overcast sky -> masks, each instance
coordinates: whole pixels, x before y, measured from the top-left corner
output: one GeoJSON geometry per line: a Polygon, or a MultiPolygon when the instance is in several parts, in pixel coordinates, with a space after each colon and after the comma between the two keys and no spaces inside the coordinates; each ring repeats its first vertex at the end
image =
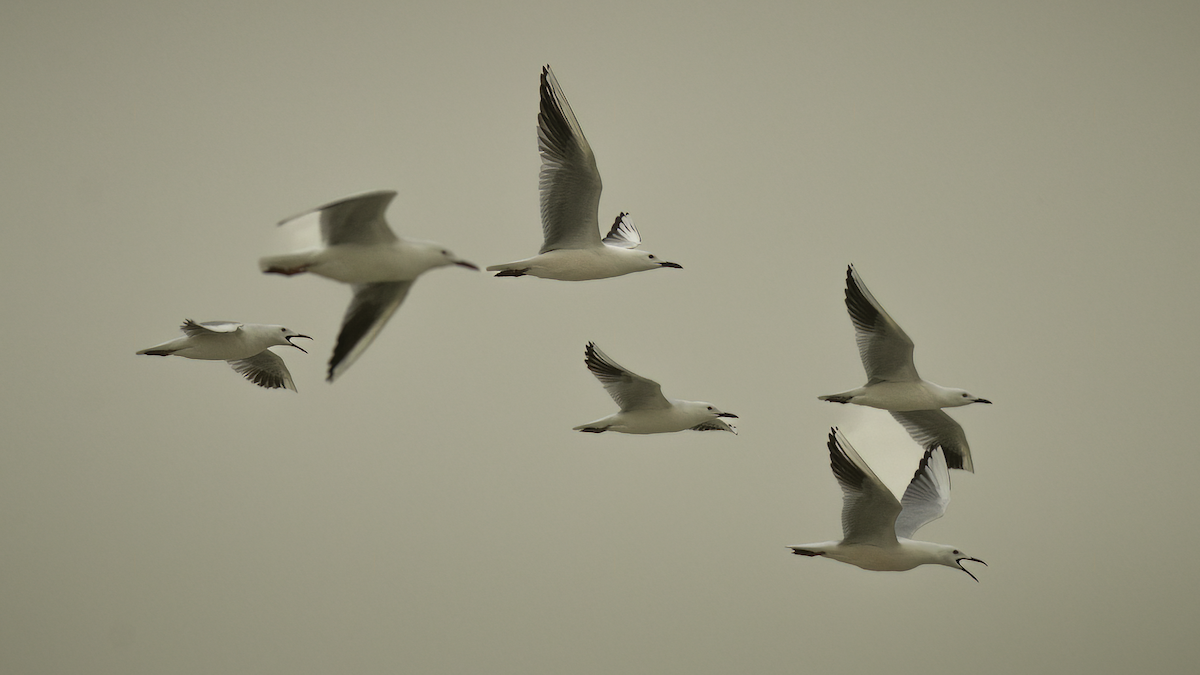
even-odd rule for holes
{"type": "Polygon", "coordinates": [[[1193,3],[395,2],[11,2],[0,26],[0,196],[7,208],[0,267],[3,337],[0,441],[0,671],[13,674],[410,673],[517,674],[883,672],[1191,672],[1199,655],[1200,602],[1195,391],[1200,190],[1200,7],[1193,3]],[[652,253],[684,266],[583,283],[504,278],[454,267],[430,271],[365,355],[332,386],[322,379],[350,290],[328,279],[261,275],[256,259],[292,245],[274,223],[297,212],[362,190],[397,189],[388,217],[399,235],[436,241],[480,267],[532,256],[540,245],[535,132],[539,68],[551,64],[595,152],[604,183],[600,221],[628,210],[652,253]],[[914,340],[921,375],[995,401],[951,411],[969,435],[977,473],[956,472],[947,516],[919,532],[988,562],[970,577],[939,565],[886,574],[789,554],[788,545],[840,538],[841,498],[823,442],[835,424],[898,491],[914,471],[921,451],[886,413],[816,400],[865,382],[841,294],[848,262],[914,340]],[[677,398],[702,399],[740,415],[739,434],[686,432],[643,437],[570,431],[616,408],[582,363],[587,340],[677,398]],[[133,355],[176,334],[183,319],[280,323],[315,338],[308,354],[279,347],[300,392],[254,388],[224,364],[133,355]]]}

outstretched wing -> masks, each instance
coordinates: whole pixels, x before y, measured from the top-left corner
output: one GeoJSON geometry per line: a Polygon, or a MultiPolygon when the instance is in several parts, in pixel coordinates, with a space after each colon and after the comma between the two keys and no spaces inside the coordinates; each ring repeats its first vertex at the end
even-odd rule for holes
{"type": "Polygon", "coordinates": [[[902,509],[896,521],[895,532],[897,537],[911,539],[917,530],[926,524],[941,517],[944,513],[950,499],[950,479],[946,459],[941,448],[934,447],[927,450],[901,500],[902,509]]]}
{"type": "Polygon", "coordinates": [[[297,391],[291,376],[282,358],[267,349],[256,355],[245,359],[229,361],[234,370],[250,381],[259,386],[270,389],[283,388],[297,391]]]}
{"type": "Polygon", "coordinates": [[[614,362],[590,341],[585,348],[585,362],[588,368],[601,383],[622,411],[668,408],[670,404],[662,394],[660,385],[652,380],[639,376],[614,362]]]}
{"type": "Polygon", "coordinates": [[[327,246],[346,244],[375,245],[395,242],[398,238],[386,222],[385,211],[397,193],[388,190],[370,192],[341,199],[288,218],[278,224],[283,225],[296,219],[312,213],[319,213],[322,239],[327,246]]]}
{"type": "Polygon", "coordinates": [[[605,245],[629,249],[637,248],[641,242],[640,234],[627,213],[622,212],[618,216],[607,235],[601,240],[605,245]]]}
{"type": "Polygon", "coordinates": [[[188,337],[194,337],[202,335],[206,335],[226,333],[234,333],[238,331],[242,328],[243,324],[238,322],[218,321],[198,323],[190,319],[186,319],[179,329],[188,337]]]}
{"type": "Polygon", "coordinates": [[[942,409],[933,410],[901,411],[890,411],[892,415],[909,433],[916,442],[927,450],[937,446],[945,450],[945,458],[949,468],[973,472],[973,463],[969,446],[962,427],[942,409]]]}
{"type": "Polygon", "coordinates": [[[887,313],[869,291],[854,267],[850,265],[847,270],[845,297],[845,303],[856,331],[856,341],[869,384],[881,381],[912,381],[919,380],[913,360],[913,343],[904,331],[887,313]]]}
{"type": "Polygon", "coordinates": [[[540,111],[538,117],[538,144],[542,162],[539,178],[540,207],[544,241],[540,253],[561,249],[600,247],[598,208],[602,184],[593,153],[572,110],[548,65],[543,68],[540,87],[540,111]]]}
{"type": "Polygon", "coordinates": [[[373,341],[392,315],[401,304],[412,287],[414,280],[354,285],[354,296],[344,316],[337,343],[329,363],[327,381],[332,382],[350,367],[373,341]]]}
{"type": "Polygon", "coordinates": [[[843,491],[842,523],[844,544],[858,544],[887,545],[896,543],[895,523],[902,506],[836,427],[831,429],[827,443],[830,454],[831,467],[836,478],[843,491]]]}
{"type": "Polygon", "coordinates": [[[737,435],[736,427],[732,424],[728,423],[723,420],[718,418],[704,422],[692,428],[693,430],[702,431],[716,430],[721,431],[728,431],[737,435]]]}

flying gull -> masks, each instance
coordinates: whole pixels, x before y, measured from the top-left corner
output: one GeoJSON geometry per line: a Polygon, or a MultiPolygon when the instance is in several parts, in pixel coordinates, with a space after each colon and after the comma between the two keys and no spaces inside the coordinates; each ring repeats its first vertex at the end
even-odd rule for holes
{"type": "Polygon", "coordinates": [[[585,351],[585,363],[620,408],[618,413],[573,428],[579,431],[597,433],[608,431],[635,434],[644,434],[674,432],[690,429],[701,431],[714,430],[730,431],[736,434],[736,429],[721,418],[738,418],[735,414],[721,411],[707,402],[670,399],[664,397],[657,382],[640,376],[620,366],[603,353],[594,343],[588,342],[585,351]]]}
{"type": "Polygon", "coordinates": [[[952,546],[914,540],[912,536],[924,525],[942,516],[950,499],[950,478],[945,456],[940,447],[927,449],[901,500],[897,500],[838,430],[833,427],[828,438],[831,468],[843,492],[842,540],[800,545],[790,547],[796,555],[826,557],[872,571],[906,571],[923,564],[938,564],[962,570],[978,582],[976,577],[960,564],[963,559],[986,564],[952,546]]]}
{"type": "Polygon", "coordinates": [[[183,336],[137,352],[138,355],[179,356],[192,359],[228,361],[232,368],[253,383],[268,389],[286,388],[296,392],[296,387],[282,358],[268,349],[272,346],[283,345],[295,347],[307,353],[302,347],[291,342],[293,338],[311,338],[282,326],[221,321],[197,323],[188,318],[180,327],[183,336]]]}
{"type": "Polygon", "coordinates": [[[682,268],[679,264],[663,261],[653,254],[636,248],[641,244],[641,237],[627,213],[620,213],[604,239],[600,238],[598,210],[602,184],[593,153],[572,110],[548,65],[542,69],[538,123],[538,144],[542,162],[539,178],[540,206],[544,242],[537,256],[523,260],[487,267],[487,271],[498,271],[497,276],[533,276],[550,279],[573,281],[599,279],[665,267],[682,268]]]}
{"type": "Polygon", "coordinates": [[[921,446],[928,449],[938,445],[945,451],[949,468],[973,471],[970,449],[962,427],[940,408],[992,402],[963,390],[943,387],[920,378],[913,362],[914,343],[872,295],[852,265],[847,268],[845,302],[855,329],[857,346],[868,378],[866,385],[842,393],[820,396],[820,400],[861,405],[888,410],[921,446]]]}
{"type": "Polygon", "coordinates": [[[439,244],[400,238],[391,229],[383,216],[388,206],[397,193],[393,191],[376,191],[349,197],[294,216],[279,223],[283,225],[311,213],[319,213],[323,247],[260,259],[260,268],[266,273],[293,275],[307,272],[352,285],[353,299],[344,316],[336,345],[329,363],[327,380],[333,382],[361,356],[403,301],[418,276],[432,268],[453,265],[479,270],[474,264],[459,259],[439,244]]]}

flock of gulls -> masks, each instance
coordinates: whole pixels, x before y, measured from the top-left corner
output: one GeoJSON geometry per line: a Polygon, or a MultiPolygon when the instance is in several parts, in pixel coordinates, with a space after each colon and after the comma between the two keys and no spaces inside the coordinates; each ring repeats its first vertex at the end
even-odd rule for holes
{"type": "MultiPolygon", "coordinates": [[[[950,498],[949,469],[974,470],[965,432],[942,408],[991,402],[960,389],[947,388],[921,379],[913,362],[913,342],[876,300],[852,265],[847,268],[845,300],[868,381],[859,388],[818,397],[830,402],[865,406],[887,410],[926,451],[901,500],[896,499],[837,428],[831,429],[827,444],[833,473],[843,492],[842,540],[790,546],[796,555],[822,556],[870,570],[905,571],[927,563],[958,568],[975,578],[961,563],[966,560],[987,564],[951,546],[911,539],[919,528],[943,515],[950,498]]],[[[536,256],[486,268],[500,277],[530,276],[565,281],[595,280],[678,265],[639,249],[642,238],[627,213],[620,213],[604,238],[600,236],[598,208],[602,185],[592,150],[551,69],[545,65],[541,74],[538,126],[540,210],[544,242],[536,256]]],[[[327,380],[332,383],[362,355],[405,299],[419,275],[444,265],[480,269],[438,244],[401,238],[388,225],[384,214],[396,192],[378,191],[345,198],[283,220],[280,225],[310,214],[318,214],[322,246],[259,260],[263,273],[287,275],[310,273],[351,285],[353,297],[345,313],[328,368],[327,380]]],[[[666,398],[658,383],[622,367],[589,341],[585,350],[585,364],[620,408],[616,413],[573,428],[580,432],[648,434],[696,430],[737,431],[727,420],[738,416],[706,402],[666,398]]],[[[181,327],[183,336],[140,351],[136,354],[227,361],[235,371],[261,387],[297,390],[284,361],[269,348],[286,345],[306,351],[292,340],[310,337],[283,326],[221,321],[198,323],[188,319],[181,327]]]]}

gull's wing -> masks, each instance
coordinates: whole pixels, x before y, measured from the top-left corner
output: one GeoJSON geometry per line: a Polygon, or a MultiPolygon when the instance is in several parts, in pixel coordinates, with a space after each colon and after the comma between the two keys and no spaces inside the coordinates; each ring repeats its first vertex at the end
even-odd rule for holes
{"type": "Polygon", "coordinates": [[[868,377],[868,384],[883,381],[916,381],[920,379],[913,363],[913,342],[901,328],[887,313],[870,292],[852,265],[847,268],[845,303],[856,331],[856,339],[861,359],[868,377]]]}
{"type": "Polygon", "coordinates": [[[186,319],[179,329],[188,337],[221,333],[234,333],[238,331],[242,328],[243,324],[238,322],[218,321],[198,323],[190,319],[186,319]]]}
{"type": "Polygon", "coordinates": [[[615,363],[590,341],[585,350],[585,362],[588,368],[601,383],[622,411],[668,408],[670,404],[662,394],[660,385],[653,381],[637,375],[615,363]]]}
{"type": "Polygon", "coordinates": [[[332,382],[354,363],[371,343],[406,297],[415,280],[353,285],[354,296],[345,314],[334,351],[330,360],[327,381],[332,382]]]}
{"type": "Polygon", "coordinates": [[[296,215],[281,221],[278,225],[283,225],[296,219],[312,213],[320,213],[321,238],[327,246],[346,244],[374,245],[394,242],[398,239],[385,220],[384,213],[397,193],[389,190],[371,192],[345,198],[296,215]]]}
{"type": "Polygon", "coordinates": [[[965,434],[961,426],[942,409],[933,410],[901,411],[890,411],[893,417],[903,426],[917,443],[927,450],[935,446],[941,447],[945,452],[947,465],[952,469],[960,469],[973,473],[973,462],[965,434]]]}
{"type": "Polygon", "coordinates": [[[902,507],[892,493],[874,473],[835,426],[830,432],[827,443],[830,453],[831,467],[836,478],[843,491],[842,523],[844,544],[858,544],[887,545],[896,543],[895,523],[902,507]]]}
{"type": "Polygon", "coordinates": [[[297,391],[289,372],[282,358],[267,349],[256,355],[245,359],[228,361],[234,370],[253,383],[267,389],[284,388],[297,391]]]}
{"type": "Polygon", "coordinates": [[[538,144],[542,162],[539,178],[540,206],[544,243],[539,253],[560,249],[574,249],[600,246],[598,208],[602,185],[593,154],[578,122],[548,65],[543,68],[540,89],[540,111],[538,117],[538,144]]]}
{"type": "Polygon", "coordinates": [[[726,422],[721,419],[714,419],[700,424],[692,428],[693,430],[702,431],[715,430],[732,432],[737,436],[737,431],[735,426],[726,422]]]}
{"type": "Polygon", "coordinates": [[[896,521],[895,532],[897,537],[912,539],[916,531],[926,524],[941,517],[944,513],[950,498],[950,479],[946,459],[941,448],[934,447],[927,450],[901,500],[902,510],[896,521]]]}
{"type": "Polygon", "coordinates": [[[602,243],[609,246],[631,249],[639,247],[641,240],[640,234],[627,213],[622,212],[616,219],[607,235],[603,238],[602,243]]]}

